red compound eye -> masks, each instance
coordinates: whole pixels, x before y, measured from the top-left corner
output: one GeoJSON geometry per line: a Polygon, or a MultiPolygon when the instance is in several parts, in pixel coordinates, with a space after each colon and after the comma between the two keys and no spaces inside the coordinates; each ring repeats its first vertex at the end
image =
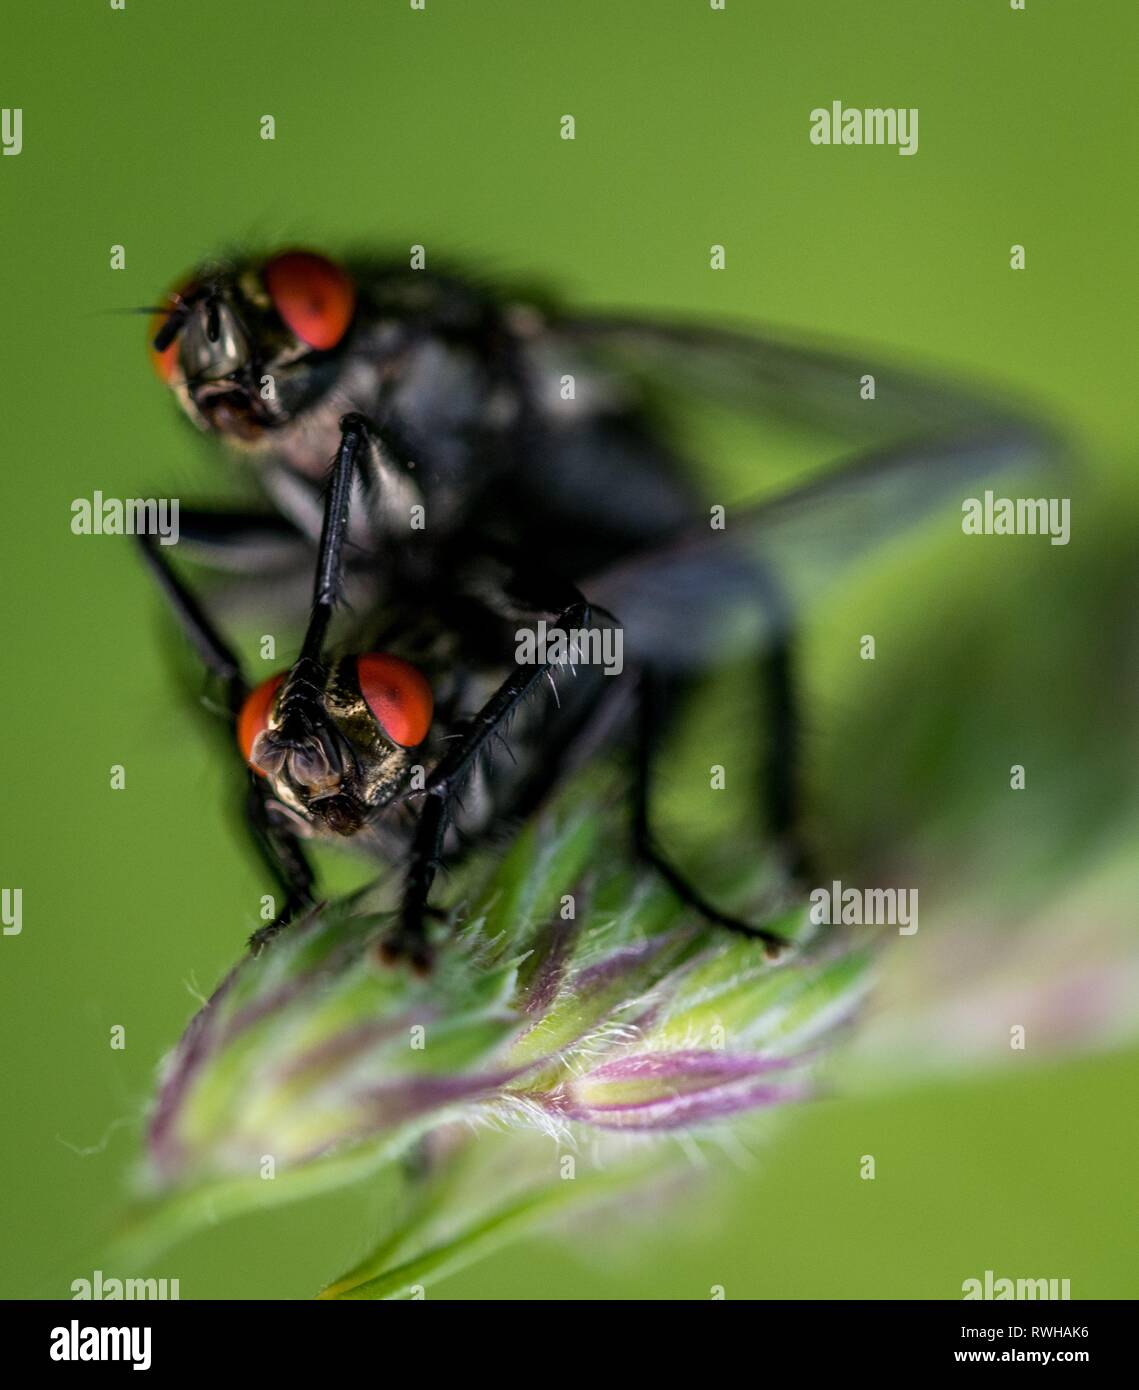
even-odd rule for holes
{"type": "Polygon", "coordinates": [[[266,264],[262,273],[266,288],[280,317],[296,337],[315,350],[330,350],[341,341],[351,321],[355,305],[355,288],[345,272],[331,261],[314,253],[294,250],[275,257],[266,264]]]}
{"type": "Polygon", "coordinates": [[[281,672],[269,678],[253,689],[245,699],[238,717],[237,726],[237,742],[248,765],[261,775],[266,775],[252,760],[252,748],[257,738],[268,726],[270,712],[277,692],[283,682],[286,672],[281,672]]]}
{"type": "Polygon", "coordinates": [[[399,746],[414,747],[423,741],[430,727],[433,713],[433,698],[430,686],[424,676],[413,666],[397,657],[384,654],[368,654],[357,657],[357,674],[360,690],[370,710],[387,736],[399,746]]]}

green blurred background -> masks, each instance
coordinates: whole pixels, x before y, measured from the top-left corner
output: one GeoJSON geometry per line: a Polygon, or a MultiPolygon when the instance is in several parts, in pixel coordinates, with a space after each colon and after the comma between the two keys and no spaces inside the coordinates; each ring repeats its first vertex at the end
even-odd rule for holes
{"type": "MultiPolygon", "coordinates": [[[[542,282],[576,303],[758,319],[875,344],[905,361],[942,363],[1025,390],[1070,427],[1081,448],[1070,548],[1008,549],[963,575],[928,546],[867,570],[819,613],[809,633],[810,759],[817,819],[843,864],[893,863],[904,840],[955,889],[929,909],[940,930],[1035,894],[1073,897],[1072,932],[1102,913],[1134,912],[1130,701],[1134,701],[1133,563],[1139,400],[1134,384],[1136,144],[1126,65],[1139,37],[1132,0],[1097,3],[874,0],[730,0],[720,14],[704,0],[463,0],[246,3],[67,0],[5,9],[0,102],[24,108],[23,154],[0,160],[3,632],[6,703],[0,885],[24,888],[24,933],[0,939],[3,1004],[3,1294],[60,1296],[99,1263],[99,1238],[121,1202],[156,1064],[254,924],[261,883],[226,808],[233,782],[170,659],[170,629],[127,539],[72,537],[69,506],[75,497],[233,494],[239,481],[184,428],[144,360],[143,321],[107,312],[154,299],[202,256],[230,244],[426,247],[492,275],[542,282]],[[920,153],[811,147],[807,113],[832,101],[920,108],[920,153]],[[1031,769],[1024,801],[1004,793],[1012,744],[1031,769]],[[881,657],[872,666],[852,658],[858,633],[876,633],[881,657]],[[708,270],[710,244],[727,246],[727,271],[708,270]],[[1027,270],[1009,271],[1011,243],[1027,246],[1027,270]],[[557,138],[564,112],[578,122],[573,144],[557,138]],[[109,789],[111,764],[126,765],[126,790],[109,789]],[[264,113],[277,120],[275,143],[257,138],[264,113]],[[111,245],[126,246],[126,271],[109,269],[111,245]],[[114,1024],[126,1026],[126,1051],[108,1046],[114,1024]],[[1097,864],[1114,864],[1106,897],[1097,864]]],[[[532,1240],[438,1287],[450,1297],[706,1297],[717,1284],[731,1297],[954,1297],[973,1274],[1069,1277],[1075,1298],[1139,1293],[1134,1223],[1137,1056],[1122,1030],[1115,1051],[856,1093],[795,1112],[748,1165],[708,1150],[709,1199],[697,1211],[620,1227],[589,1259],[573,1241],[532,1240]],[[877,1181],[858,1180],[862,1154],[877,1155],[877,1181]]],[[[180,1277],[183,1297],[307,1296],[366,1249],[380,1219],[373,1193],[357,1191],[234,1222],[174,1249],[155,1272],[180,1277]]],[[[741,462],[724,482],[738,496],[753,480],[741,462]]]]}

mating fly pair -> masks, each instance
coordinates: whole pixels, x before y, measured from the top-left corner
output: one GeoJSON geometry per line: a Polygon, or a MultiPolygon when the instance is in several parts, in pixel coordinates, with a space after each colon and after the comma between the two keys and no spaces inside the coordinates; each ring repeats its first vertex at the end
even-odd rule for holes
{"type": "Polygon", "coordinates": [[[1049,447],[1033,427],[966,392],[769,337],[613,318],[577,318],[508,299],[464,280],[371,263],[339,265],[307,251],[289,251],[271,258],[205,265],[158,309],[151,355],[191,421],[253,464],[276,512],[252,514],[181,508],[181,536],[222,567],[256,570],[283,545],[316,571],[301,651],[292,667],[251,689],[230,646],[156,544],[146,543],[148,559],[198,653],[223,684],[250,779],[248,815],[257,842],[285,894],[285,907],[257,944],[314,900],[314,877],[301,844],[310,837],[345,836],[407,871],[399,922],[389,950],[426,965],[428,897],[439,864],[538,803],[570,766],[597,748],[628,740],[636,755],[630,820],[636,852],[709,920],[778,947],[774,933],[721,911],[665,858],[654,841],[649,810],[653,753],[690,681],[749,643],[766,690],[764,820],[791,877],[805,873],[796,780],[797,715],[791,657],[794,616],[812,589],[977,478],[1049,447]],[[779,415],[860,446],[837,470],[731,516],[724,530],[711,530],[691,477],[651,411],[653,381],[749,412],[779,415]],[[544,621],[559,632],[620,624],[626,669],[613,681],[586,665],[552,688],[552,661],[516,661],[517,633],[544,621]],[[330,654],[330,624],[349,580],[366,596],[330,654]]]}

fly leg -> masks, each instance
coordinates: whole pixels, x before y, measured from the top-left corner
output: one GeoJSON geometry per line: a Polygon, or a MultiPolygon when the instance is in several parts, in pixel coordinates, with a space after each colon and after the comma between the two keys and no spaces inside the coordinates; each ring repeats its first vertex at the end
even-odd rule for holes
{"type": "Polygon", "coordinates": [[[214,509],[182,505],[180,509],[178,543],[192,551],[195,558],[212,567],[238,573],[263,574],[267,571],[295,566],[305,554],[311,554],[311,542],[290,522],[276,514],[234,509],[214,509]]]}
{"type": "MultiPolygon", "coordinates": [[[[461,738],[457,740],[428,777],[423,793],[425,799],[415,831],[410,852],[399,926],[383,945],[386,959],[407,959],[420,971],[430,967],[431,953],[425,930],[429,893],[441,864],[444,840],[458,793],[488,744],[504,730],[516,710],[534,692],[557,662],[552,659],[518,664],[470,722],[461,738]]],[[[548,603],[532,602],[525,606],[525,615],[534,620],[544,618],[561,631],[589,628],[592,618],[591,606],[571,584],[549,581],[548,603]]],[[[520,618],[524,612],[518,590],[505,598],[503,609],[520,618]]]]}
{"type": "MultiPolygon", "coordinates": [[[[147,562],[184,633],[210,673],[223,684],[228,712],[235,722],[249,689],[236,655],[200,605],[196,597],[172,569],[154,536],[142,535],[138,539],[147,562]]],[[[313,902],[314,874],[295,837],[275,821],[263,783],[246,770],[251,780],[246,805],[246,817],[253,839],[270,873],[285,894],[283,911],[251,937],[250,945],[255,949],[291,921],[297,912],[313,902]]]]}
{"type": "Polygon", "coordinates": [[[310,619],[299,659],[318,662],[334,609],[342,597],[344,578],[344,553],[349,533],[349,512],[353,482],[359,476],[368,497],[407,488],[408,446],[392,427],[352,411],[340,420],[341,439],[326,490],[310,619]]]}
{"type": "Polygon", "coordinates": [[[300,661],[318,661],[334,608],[341,596],[343,582],[344,550],[348,529],[348,515],[352,484],[367,442],[370,427],[363,416],[347,414],[341,421],[342,437],[328,485],[313,593],[312,611],[302,647],[300,661]]]}
{"type": "Polygon", "coordinates": [[[349,507],[353,483],[371,441],[371,425],[362,415],[348,413],[340,420],[342,436],[327,485],[310,614],[299,656],[285,677],[279,698],[279,735],[283,743],[301,748],[313,739],[325,720],[320,701],[326,674],[322,652],[333,613],[343,593],[344,553],[348,535],[349,507]]]}
{"type": "Polygon", "coordinates": [[[252,785],[249,791],[246,807],[247,822],[263,859],[284,895],[284,905],[274,918],[251,935],[248,944],[252,953],[257,954],[275,936],[315,902],[315,878],[311,865],[300,848],[297,838],[281,826],[274,816],[269,802],[260,786],[252,785]]]}
{"type": "Polygon", "coordinates": [[[333,613],[343,594],[346,544],[349,530],[349,510],[354,480],[360,476],[367,490],[376,484],[371,472],[381,478],[392,475],[391,468],[377,461],[386,458],[381,447],[401,461],[403,457],[389,432],[359,413],[348,413],[340,420],[341,442],[334,461],[326,491],[310,615],[299,656],[287,676],[280,698],[280,730],[283,738],[306,739],[321,721],[317,694],[324,686],[323,648],[333,613]],[[377,465],[370,471],[363,466],[369,457],[377,465]]]}
{"type": "MultiPolygon", "coordinates": [[[[791,885],[804,886],[810,874],[810,856],[802,834],[800,782],[800,718],[794,678],[794,654],[792,612],[780,584],[765,566],[753,563],[752,576],[772,633],[758,671],[765,698],[765,732],[761,774],[763,823],[779,857],[783,873],[791,885]]],[[[651,830],[650,799],[652,762],[663,721],[664,692],[662,677],[646,672],[642,680],[636,780],[634,795],[634,835],[638,852],[660,872],[677,894],[709,920],[728,929],[766,941],[770,947],[783,942],[781,937],[719,911],[699,893],[657,847],[651,830]]]]}
{"type": "Polygon", "coordinates": [[[137,538],[149,568],[171,608],[180,627],[209,673],[218,679],[224,688],[227,708],[235,721],[248,689],[238,658],[207,616],[196,597],[177,575],[167,560],[156,537],[141,533],[137,538]]]}
{"type": "Polygon", "coordinates": [[[652,831],[650,814],[652,765],[662,730],[667,694],[661,677],[646,670],[641,677],[639,709],[637,722],[632,816],[634,841],[638,855],[660,875],[679,899],[716,925],[765,943],[770,955],[790,942],[776,933],[720,911],[695,888],[657,845],[652,831]]]}
{"type": "Polygon", "coordinates": [[[803,834],[801,795],[801,724],[795,677],[793,622],[789,604],[777,579],[765,567],[756,569],[763,605],[771,620],[772,636],[760,663],[760,680],[765,696],[765,742],[762,773],[764,820],[787,878],[792,886],[805,887],[811,874],[811,856],[803,834]]]}

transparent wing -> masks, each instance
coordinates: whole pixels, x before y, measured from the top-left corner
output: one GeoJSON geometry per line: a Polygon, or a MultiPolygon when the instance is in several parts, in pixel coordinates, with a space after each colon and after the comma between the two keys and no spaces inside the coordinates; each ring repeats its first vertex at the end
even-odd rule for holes
{"type": "Polygon", "coordinates": [[[878,553],[917,524],[927,521],[956,536],[964,547],[979,545],[961,529],[962,502],[1013,469],[1030,473],[1058,462],[1059,446],[1049,433],[1025,425],[984,426],[951,438],[909,442],[859,456],[854,462],[753,507],[730,509],[722,531],[706,525],[669,543],[611,567],[582,586],[588,599],[612,612],[625,629],[625,660],[678,671],[697,669],[746,651],[758,651],[791,625],[834,581],[859,561],[878,553]]]}
{"type": "Polygon", "coordinates": [[[659,383],[665,391],[695,394],[753,417],[767,415],[865,442],[1015,418],[1022,413],[1016,406],[976,388],[906,370],[851,347],[816,344],[763,328],[754,331],[615,316],[578,316],[556,320],[550,330],[605,366],[659,383]],[[874,377],[874,399],[863,399],[864,379],[874,377]]]}

